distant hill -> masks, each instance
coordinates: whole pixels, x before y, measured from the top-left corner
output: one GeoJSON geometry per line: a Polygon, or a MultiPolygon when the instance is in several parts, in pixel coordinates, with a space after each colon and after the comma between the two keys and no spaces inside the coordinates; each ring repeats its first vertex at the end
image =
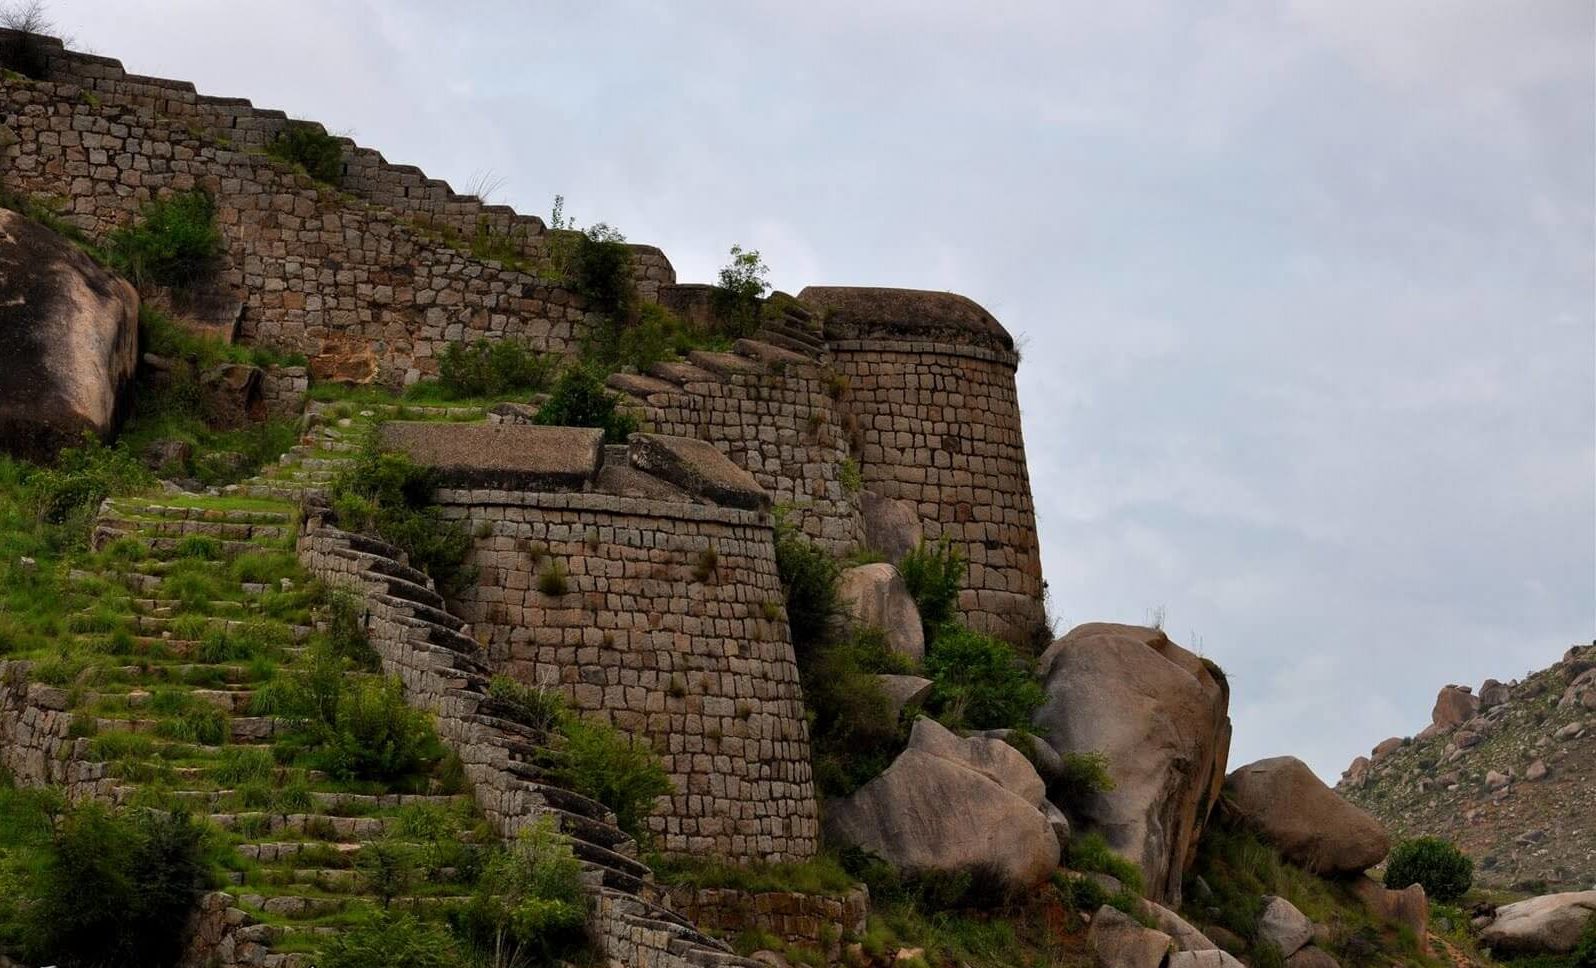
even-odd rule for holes
{"type": "Polygon", "coordinates": [[[1475,859],[1477,884],[1535,891],[1596,888],[1596,646],[1575,646],[1557,663],[1518,682],[1487,681],[1478,689],[1450,684],[1439,691],[1430,726],[1413,738],[1389,738],[1352,762],[1337,788],[1344,796],[1378,816],[1398,838],[1432,834],[1453,840],[1475,859]]]}

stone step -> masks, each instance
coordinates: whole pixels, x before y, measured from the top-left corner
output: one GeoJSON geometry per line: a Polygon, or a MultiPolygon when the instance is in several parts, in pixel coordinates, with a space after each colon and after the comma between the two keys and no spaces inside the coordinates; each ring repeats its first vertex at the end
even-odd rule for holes
{"type": "Polygon", "coordinates": [[[723,379],[738,375],[756,375],[765,372],[765,367],[757,361],[735,353],[728,353],[700,350],[694,350],[688,353],[688,361],[699,368],[716,374],[723,379]]]}
{"type": "MultiPolygon", "coordinates": [[[[131,606],[142,614],[157,618],[170,618],[186,609],[187,603],[179,599],[159,598],[132,599],[131,606]]],[[[247,612],[259,607],[254,603],[232,601],[223,599],[209,601],[206,606],[206,611],[239,612],[247,612]]]]}
{"type": "Polygon", "coordinates": [[[718,374],[689,362],[671,360],[654,364],[649,370],[649,375],[681,387],[691,383],[718,383],[723,382],[718,374]]]}
{"type": "Polygon", "coordinates": [[[250,510],[221,507],[170,505],[126,499],[113,499],[108,502],[108,509],[118,515],[138,519],[156,519],[226,524],[259,525],[291,525],[295,514],[290,509],[276,510],[254,509],[250,510]]]}
{"type": "MultiPolygon", "coordinates": [[[[176,617],[137,614],[127,618],[133,631],[142,635],[163,639],[169,638],[177,627],[199,623],[209,630],[237,633],[255,627],[260,620],[245,620],[206,616],[176,617]]],[[[304,642],[318,630],[313,626],[305,625],[272,623],[274,629],[280,629],[289,634],[294,642],[304,642]]],[[[76,613],[86,618],[94,617],[92,612],[76,613]]],[[[264,590],[274,586],[256,585],[264,590]]]]}
{"type": "Polygon", "coordinates": [[[655,394],[680,392],[680,388],[677,384],[661,378],[639,374],[616,373],[607,378],[606,385],[610,388],[639,399],[644,399],[655,394]]]}
{"type": "Polygon", "coordinates": [[[190,536],[203,536],[229,541],[241,541],[283,539],[291,532],[288,524],[261,524],[156,518],[145,520],[137,518],[106,516],[102,515],[96,522],[96,534],[103,534],[106,542],[124,536],[180,538],[190,536]]]}
{"type": "MultiPolygon", "coordinates": [[[[269,741],[275,736],[292,728],[286,721],[273,717],[234,716],[226,720],[230,742],[237,744],[261,744],[269,741]]],[[[95,721],[98,732],[123,732],[149,735],[157,733],[159,724],[165,720],[138,718],[120,718],[96,717],[95,721]]]]}
{"type": "Polygon", "coordinates": [[[738,355],[764,364],[768,367],[805,366],[813,364],[813,359],[807,355],[766,342],[753,339],[738,339],[734,345],[734,352],[738,355]]]}
{"type": "MultiPolygon", "coordinates": [[[[247,688],[221,689],[207,688],[198,688],[185,691],[190,695],[230,714],[246,712],[254,694],[253,689],[247,688]]],[[[153,695],[150,691],[135,687],[126,692],[114,692],[98,691],[85,693],[82,700],[84,705],[91,706],[103,702],[124,702],[129,709],[140,708],[148,703],[153,695]]]]}
{"type": "Polygon", "coordinates": [[[798,339],[784,332],[767,328],[763,328],[754,335],[761,341],[801,355],[811,362],[820,356],[824,350],[823,346],[798,339]]]}
{"type": "Polygon", "coordinates": [[[315,838],[325,832],[325,839],[342,842],[371,840],[383,836],[394,821],[389,817],[343,817],[320,814],[277,814],[261,812],[227,813],[227,812],[208,814],[210,821],[225,830],[234,831],[248,824],[264,824],[263,830],[272,833],[288,833],[315,838]]]}

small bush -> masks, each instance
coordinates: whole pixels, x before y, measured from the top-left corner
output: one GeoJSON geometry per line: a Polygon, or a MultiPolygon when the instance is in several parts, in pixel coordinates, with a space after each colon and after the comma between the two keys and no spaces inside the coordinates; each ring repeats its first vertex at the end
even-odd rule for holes
{"type": "Polygon", "coordinates": [[[1099,833],[1093,832],[1071,839],[1068,850],[1068,866],[1075,870],[1107,874],[1113,877],[1130,890],[1140,893],[1143,887],[1143,878],[1141,869],[1137,864],[1115,852],[1099,833]]]}
{"type": "Polygon", "coordinates": [[[1049,798],[1068,809],[1078,807],[1091,795],[1112,791],[1116,784],[1108,768],[1108,759],[1101,751],[1064,753],[1060,756],[1062,767],[1059,775],[1049,787],[1049,798]]]}
{"type": "Polygon", "coordinates": [[[620,232],[603,223],[597,223],[576,237],[574,247],[570,250],[567,276],[573,288],[584,297],[594,310],[614,316],[622,315],[635,299],[631,251],[620,232]]]}
{"type": "Polygon", "coordinates": [[[498,705],[505,717],[541,733],[547,733],[558,727],[567,714],[563,694],[556,689],[524,685],[503,675],[492,677],[488,694],[498,705]]]}
{"type": "Polygon", "coordinates": [[[154,484],[154,477],[133,457],[121,448],[106,447],[91,436],[86,436],[81,447],[60,450],[54,467],[41,467],[31,471],[26,478],[25,491],[27,500],[40,519],[51,524],[71,525],[86,532],[100,503],[108,497],[138,493],[154,484]]]}
{"type": "Polygon", "coordinates": [[[586,945],[585,927],[587,902],[582,880],[582,869],[567,838],[556,830],[551,819],[546,818],[534,826],[523,829],[518,838],[489,857],[476,890],[463,915],[464,933],[478,950],[496,955],[498,964],[554,964],[580,953],[586,945]]]}
{"type": "Polygon", "coordinates": [[[146,205],[138,222],[112,231],[106,238],[106,254],[111,266],[139,286],[154,284],[181,291],[213,274],[225,250],[223,239],[217,224],[214,200],[205,192],[195,191],[176,194],[155,200],[146,205]]]}
{"type": "Polygon", "coordinates": [[[410,914],[393,914],[385,911],[336,934],[324,947],[318,964],[324,968],[456,968],[464,962],[455,939],[442,924],[421,920],[410,914]]]}
{"type": "Polygon", "coordinates": [[[658,758],[646,740],[636,735],[628,736],[603,721],[569,720],[564,727],[565,739],[560,764],[554,772],[572,790],[602,803],[615,813],[620,828],[639,841],[647,839],[644,823],[658,798],[673,792],[673,787],[658,758]]]}
{"type": "Polygon", "coordinates": [[[583,348],[583,358],[591,366],[603,372],[632,371],[643,372],[659,362],[679,356],[695,349],[724,349],[729,344],[722,336],[691,327],[658,303],[644,303],[634,319],[610,319],[592,327],[583,348]]]}
{"type": "Polygon", "coordinates": [[[32,962],[80,966],[115,964],[152,967],[176,964],[184,939],[184,929],[198,893],[206,886],[208,866],[205,833],[184,814],[149,811],[111,812],[93,803],[67,809],[38,862],[27,873],[24,891],[34,902],[23,909],[23,952],[32,962]]]}
{"type": "Polygon", "coordinates": [[[769,287],[767,280],[768,270],[757,250],[744,250],[740,245],[733,245],[730,250],[730,262],[719,271],[719,282],[712,297],[712,309],[723,330],[733,336],[749,336],[758,327],[760,312],[760,301],[769,287]]]}
{"type": "Polygon", "coordinates": [[[1434,837],[1421,837],[1400,842],[1391,852],[1384,878],[1385,887],[1392,889],[1403,889],[1415,883],[1421,884],[1428,896],[1440,901],[1450,901],[1462,896],[1472,885],[1473,861],[1449,841],[1434,837]]]}
{"type": "Polygon", "coordinates": [[[343,689],[338,699],[333,727],[313,759],[320,767],[336,777],[347,779],[391,780],[416,773],[442,757],[442,750],[426,715],[405,703],[400,682],[396,678],[361,682],[343,689]]]}
{"type": "Polygon", "coordinates": [[[956,618],[959,593],[965,571],[963,554],[945,539],[929,544],[924,541],[905,555],[899,564],[899,569],[916,604],[929,641],[933,641],[938,631],[956,618]]]}
{"type": "Polygon", "coordinates": [[[555,383],[547,399],[534,418],[536,423],[546,425],[602,428],[606,443],[624,443],[629,435],[638,429],[636,418],[619,409],[620,397],[608,391],[594,374],[581,367],[571,367],[565,371],[555,383]]]}
{"type": "Polygon", "coordinates": [[[302,168],[311,178],[330,186],[337,186],[343,178],[343,147],[340,139],[330,134],[321,125],[305,122],[291,122],[269,142],[266,150],[271,157],[302,168]]]}
{"type": "Polygon", "coordinates": [[[957,626],[945,626],[930,648],[925,662],[926,672],[935,683],[929,705],[938,720],[955,729],[1025,728],[1029,725],[1032,712],[1045,700],[1045,693],[1028,666],[1016,654],[1011,646],[1001,640],[957,626]]]}
{"type": "Polygon", "coordinates": [[[506,396],[539,392],[547,387],[557,367],[557,357],[532,351],[525,343],[512,337],[495,340],[479,339],[469,344],[461,342],[450,343],[439,360],[439,384],[446,397],[456,399],[506,396]]]}
{"type": "Polygon", "coordinates": [[[777,514],[775,547],[778,570],[786,594],[788,618],[795,647],[801,652],[828,636],[839,609],[837,585],[840,573],[839,565],[826,551],[810,541],[782,514],[777,514]]]}
{"type": "Polygon", "coordinates": [[[355,458],[333,481],[328,492],[341,528],[372,534],[404,550],[412,565],[428,573],[444,596],[452,596],[475,580],[475,571],[464,564],[472,545],[472,537],[461,525],[445,520],[432,500],[438,479],[435,470],[421,466],[403,454],[380,450],[373,435],[365,443],[355,458]]]}
{"type": "Polygon", "coordinates": [[[901,750],[905,742],[904,727],[893,714],[877,677],[881,673],[907,673],[907,662],[886,646],[885,638],[878,630],[865,630],[844,641],[822,644],[805,653],[800,660],[800,677],[809,714],[811,742],[816,785],[823,796],[844,796],[881,773],[901,750]]]}

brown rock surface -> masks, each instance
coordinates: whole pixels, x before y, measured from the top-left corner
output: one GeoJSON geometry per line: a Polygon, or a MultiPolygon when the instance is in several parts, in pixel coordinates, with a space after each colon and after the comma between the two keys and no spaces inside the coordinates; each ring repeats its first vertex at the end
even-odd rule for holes
{"type": "Polygon", "coordinates": [[[638,433],[629,438],[629,455],[632,466],[674,484],[687,492],[725,506],[759,510],[769,506],[770,498],[752,475],[735,464],[710,443],[690,438],[638,433]]]}
{"type": "Polygon", "coordinates": [[[578,490],[593,478],[599,468],[603,431],[593,428],[570,428],[508,424],[398,421],[382,424],[381,439],[383,446],[402,451],[419,463],[439,469],[445,486],[539,490],[578,490]]]}
{"type": "Polygon", "coordinates": [[[1406,927],[1411,930],[1416,938],[1423,939],[1428,931],[1430,906],[1423,887],[1415,883],[1402,890],[1390,890],[1371,878],[1364,876],[1352,880],[1352,890],[1371,915],[1387,923],[1406,927]]]}
{"type": "Polygon", "coordinates": [[[104,438],[114,431],[121,403],[138,361],[138,296],[130,285],[109,273],[60,236],[14,212],[0,208],[0,360],[0,450],[35,459],[49,458],[62,447],[77,444],[85,432],[104,438]]]}
{"type": "Polygon", "coordinates": [[[1377,820],[1324,785],[1303,762],[1293,757],[1275,757],[1251,763],[1234,771],[1224,783],[1228,801],[1239,817],[1282,853],[1289,860],[1313,872],[1327,875],[1359,873],[1380,862],[1389,850],[1391,840],[1377,820]]]}
{"type": "Polygon", "coordinates": [[[861,515],[864,526],[866,547],[877,552],[894,564],[900,562],[905,554],[915,549],[923,539],[923,528],[918,513],[910,502],[881,496],[869,490],[861,492],[861,515]]]}
{"type": "Polygon", "coordinates": [[[1100,968],[1161,968],[1170,949],[1172,939],[1164,933],[1146,927],[1114,908],[1105,905],[1092,915],[1091,925],[1087,935],[1087,943],[1093,954],[1094,964],[1100,968]]]}
{"type": "Polygon", "coordinates": [[[876,628],[885,633],[887,644],[892,651],[918,663],[925,655],[925,637],[919,613],[902,576],[891,563],[877,562],[843,570],[838,582],[838,598],[849,621],[857,627],[876,628]]]}
{"type": "Polygon", "coordinates": [[[1587,922],[1596,915],[1596,890],[1538,896],[1498,908],[1491,923],[1480,931],[1480,941],[1496,951],[1521,954],[1564,953],[1571,951],[1578,943],[1587,922]]]}
{"type": "Polygon", "coordinates": [[[1472,718],[1478,713],[1480,706],[1480,699],[1472,694],[1468,687],[1448,685],[1440,690],[1432,712],[1432,724],[1441,729],[1448,729],[1458,726],[1472,718]]]}
{"type": "Polygon", "coordinates": [[[966,297],[948,292],[872,287],[842,287],[810,286],[797,294],[800,301],[824,312],[827,338],[865,338],[883,335],[899,335],[928,340],[940,339],[960,343],[970,342],[1012,350],[1013,340],[1006,330],[985,309],[966,297]]]}
{"type": "Polygon", "coordinates": [[[1229,745],[1228,688],[1201,659],[1170,641],[1161,630],[1096,622],[1075,628],[1048,648],[1038,663],[1048,698],[1035,717],[1036,731],[1061,754],[1095,752],[1105,753],[1115,789],[1088,797],[1073,818],[1086,830],[1098,830],[1115,850],[1142,866],[1150,898],[1178,905],[1182,874],[1194,857],[1198,837],[1223,781],[1229,745]]]}

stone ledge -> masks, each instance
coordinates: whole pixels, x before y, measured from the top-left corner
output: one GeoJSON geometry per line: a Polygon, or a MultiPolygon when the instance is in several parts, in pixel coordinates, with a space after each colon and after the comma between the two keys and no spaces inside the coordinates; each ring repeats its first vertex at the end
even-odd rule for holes
{"type": "Polygon", "coordinates": [[[750,473],[733,463],[712,444],[695,439],[634,432],[629,439],[629,461],[633,467],[673,484],[687,492],[710,500],[720,505],[751,510],[763,510],[770,505],[769,496],[750,473]]]}
{"type": "Polygon", "coordinates": [[[494,423],[392,422],[382,424],[380,440],[383,445],[404,452],[417,462],[437,468],[445,484],[478,488],[518,488],[561,491],[582,489],[596,476],[601,462],[603,433],[600,429],[494,423]]]}
{"type": "Polygon", "coordinates": [[[1013,351],[1013,338],[989,312],[969,298],[949,292],[873,287],[810,286],[798,293],[798,301],[823,311],[825,334],[843,339],[888,336],[952,339],[959,342],[1013,351]]]}

